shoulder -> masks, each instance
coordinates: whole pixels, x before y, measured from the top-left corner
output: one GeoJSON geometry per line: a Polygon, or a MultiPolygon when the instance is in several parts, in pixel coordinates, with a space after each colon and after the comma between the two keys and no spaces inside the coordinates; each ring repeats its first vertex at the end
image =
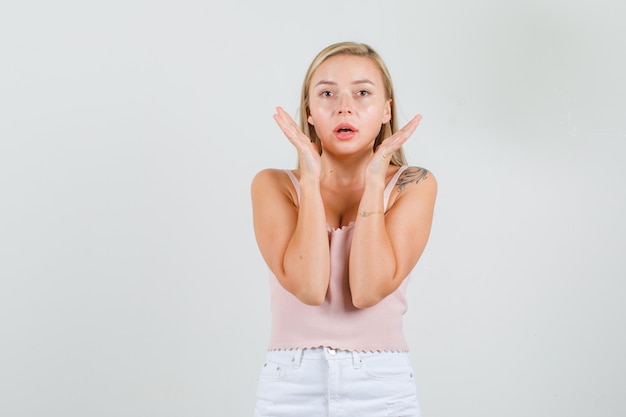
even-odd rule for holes
{"type": "Polygon", "coordinates": [[[267,168],[256,173],[253,178],[251,184],[251,190],[253,195],[266,196],[273,196],[280,194],[287,196],[290,200],[294,201],[295,189],[285,169],[267,168]]]}
{"type": "Polygon", "coordinates": [[[259,171],[255,174],[252,180],[252,186],[263,184],[269,182],[273,182],[278,180],[282,177],[286,176],[285,170],[281,169],[271,168],[267,168],[259,171]]]}
{"type": "Polygon", "coordinates": [[[287,169],[267,168],[261,170],[255,174],[252,180],[252,187],[274,185],[279,185],[290,184],[291,182],[287,173],[287,169]]]}
{"type": "Polygon", "coordinates": [[[433,205],[437,194],[437,181],[432,172],[422,167],[414,166],[409,166],[403,169],[396,182],[391,193],[389,201],[389,208],[396,206],[401,202],[400,206],[433,205]]]}
{"type": "Polygon", "coordinates": [[[425,189],[437,189],[437,181],[433,173],[425,168],[416,166],[408,166],[401,173],[396,182],[395,187],[398,193],[416,188],[425,189]]]}

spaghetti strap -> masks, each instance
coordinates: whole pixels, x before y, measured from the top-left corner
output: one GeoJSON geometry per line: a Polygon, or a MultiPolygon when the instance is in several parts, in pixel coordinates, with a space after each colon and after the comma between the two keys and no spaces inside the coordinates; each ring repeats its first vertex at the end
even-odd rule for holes
{"type": "Polygon", "coordinates": [[[408,167],[409,166],[405,165],[400,167],[399,168],[397,172],[396,172],[385,188],[383,197],[384,199],[384,210],[382,211],[386,212],[387,210],[388,205],[389,197],[400,176],[404,170],[408,168],[408,167]]]}
{"type": "Polygon", "coordinates": [[[300,202],[300,188],[299,183],[297,179],[291,170],[289,170],[285,169],[284,172],[286,172],[293,184],[297,194],[298,200],[298,205],[300,202]]]}

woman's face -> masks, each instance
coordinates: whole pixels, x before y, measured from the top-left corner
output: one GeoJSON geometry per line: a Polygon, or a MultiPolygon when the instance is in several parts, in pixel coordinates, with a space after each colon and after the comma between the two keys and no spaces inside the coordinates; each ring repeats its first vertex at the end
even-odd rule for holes
{"type": "Polygon", "coordinates": [[[309,91],[309,111],[308,122],[313,125],[324,150],[341,154],[352,153],[369,146],[370,151],[383,123],[389,122],[391,115],[391,100],[386,98],[381,71],[375,63],[369,58],[350,55],[339,55],[327,59],[316,70],[312,76],[309,91]]]}

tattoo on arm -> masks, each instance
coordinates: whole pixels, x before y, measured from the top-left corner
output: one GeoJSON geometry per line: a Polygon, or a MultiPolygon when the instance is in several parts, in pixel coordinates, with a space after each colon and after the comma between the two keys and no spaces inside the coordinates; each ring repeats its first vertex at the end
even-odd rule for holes
{"type": "Polygon", "coordinates": [[[410,183],[418,184],[422,179],[426,179],[428,175],[428,171],[426,169],[417,167],[409,167],[403,171],[397,182],[398,192],[403,191],[410,183]]]}

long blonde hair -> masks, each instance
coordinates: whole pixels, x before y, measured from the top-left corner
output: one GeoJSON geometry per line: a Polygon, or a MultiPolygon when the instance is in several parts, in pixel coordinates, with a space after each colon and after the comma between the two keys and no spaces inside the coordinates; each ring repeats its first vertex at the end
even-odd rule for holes
{"type": "MultiPolygon", "coordinates": [[[[391,117],[389,121],[381,126],[381,130],[374,143],[374,152],[382,142],[397,131],[397,124],[395,116],[396,111],[394,101],[393,86],[390,74],[384,62],[378,53],[368,45],[363,43],[349,42],[339,42],[331,45],[321,50],[311,63],[306,73],[302,86],[299,115],[300,128],[318,147],[321,155],[322,150],[321,142],[315,131],[314,126],[308,123],[308,116],[310,115],[309,98],[309,94],[311,78],[318,67],[326,60],[331,57],[339,55],[351,55],[369,58],[377,65],[381,72],[386,98],[391,100],[391,117]]],[[[401,147],[392,155],[390,163],[396,166],[408,165],[403,149],[401,147]]]]}

